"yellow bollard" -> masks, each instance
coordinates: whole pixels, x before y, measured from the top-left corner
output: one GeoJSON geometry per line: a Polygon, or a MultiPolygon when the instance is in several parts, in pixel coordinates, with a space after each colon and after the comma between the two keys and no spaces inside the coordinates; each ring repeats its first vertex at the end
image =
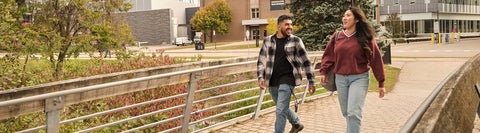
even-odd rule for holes
{"type": "Polygon", "coordinates": [[[455,42],[454,37],[454,33],[452,31],[450,38],[451,41],[449,42],[454,43],[455,42]]]}
{"type": "Polygon", "coordinates": [[[458,41],[460,41],[460,37],[461,33],[459,31],[458,33],[458,41]]]}
{"type": "Polygon", "coordinates": [[[434,33],[432,33],[431,36],[431,43],[434,44],[435,38],[434,37],[434,33]]]}
{"type": "Polygon", "coordinates": [[[438,33],[438,45],[440,45],[441,41],[441,33],[438,33]]]}

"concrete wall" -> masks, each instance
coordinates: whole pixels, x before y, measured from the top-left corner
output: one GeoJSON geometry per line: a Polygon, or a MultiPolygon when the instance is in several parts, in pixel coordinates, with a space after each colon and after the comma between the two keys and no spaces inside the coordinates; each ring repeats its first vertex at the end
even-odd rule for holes
{"type": "Polygon", "coordinates": [[[132,0],[133,7],[128,14],[133,14],[127,19],[134,35],[137,41],[144,42],[148,42],[148,44],[169,44],[177,37],[186,37],[187,35],[188,29],[182,28],[178,28],[179,25],[183,25],[187,23],[186,14],[186,8],[196,7],[191,3],[181,2],[177,0],[132,0]],[[160,10],[169,10],[168,14],[164,12],[157,14],[151,14],[159,12],[151,12],[160,10]],[[166,22],[166,18],[168,18],[168,22],[166,22]]]}
{"type": "Polygon", "coordinates": [[[180,2],[177,0],[152,0],[152,9],[165,9],[169,8],[169,9],[173,10],[173,18],[174,16],[177,20],[177,24],[186,24],[186,12],[185,10],[186,8],[195,7],[195,5],[190,3],[180,2]]]}
{"type": "Polygon", "coordinates": [[[133,12],[128,12],[126,20],[130,27],[134,37],[136,41],[144,42],[148,42],[148,44],[166,44],[171,43],[172,36],[172,32],[171,15],[172,10],[168,9],[161,9],[157,10],[153,10],[133,12]]]}
{"type": "Polygon", "coordinates": [[[480,54],[478,54],[463,65],[446,83],[441,89],[442,89],[431,104],[417,124],[413,132],[418,133],[434,133],[447,132],[470,133],[474,127],[473,123],[475,119],[477,110],[480,100],[479,96],[474,86],[476,83],[480,83],[480,54]]]}

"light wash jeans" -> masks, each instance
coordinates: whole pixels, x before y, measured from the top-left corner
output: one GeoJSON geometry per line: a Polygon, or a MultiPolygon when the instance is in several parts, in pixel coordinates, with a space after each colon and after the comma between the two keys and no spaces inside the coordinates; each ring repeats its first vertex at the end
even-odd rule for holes
{"type": "Polygon", "coordinates": [[[369,85],[370,76],[368,71],[363,73],[354,75],[346,75],[336,74],[335,81],[337,87],[338,95],[338,99],[340,104],[342,115],[346,118],[347,126],[347,133],[361,133],[361,127],[362,113],[365,100],[369,85]]]}
{"type": "Polygon", "coordinates": [[[290,99],[292,94],[291,89],[293,86],[286,84],[280,84],[277,88],[277,86],[272,87],[272,86],[269,87],[269,91],[272,97],[272,98],[276,105],[276,110],[275,129],[275,133],[284,133],[285,128],[286,124],[286,118],[292,124],[297,124],[301,123],[294,111],[290,108],[289,103],[290,105],[290,99]]]}

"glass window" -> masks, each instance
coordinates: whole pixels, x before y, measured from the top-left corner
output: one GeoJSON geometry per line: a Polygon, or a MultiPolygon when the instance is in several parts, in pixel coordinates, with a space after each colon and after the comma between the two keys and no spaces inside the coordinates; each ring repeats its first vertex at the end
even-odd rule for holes
{"type": "Polygon", "coordinates": [[[284,10],[285,4],[285,0],[271,0],[270,7],[271,10],[284,10]]]}
{"type": "Polygon", "coordinates": [[[480,32],[480,21],[477,21],[477,24],[474,25],[477,25],[477,29],[476,32],[480,32]]]}
{"type": "Polygon", "coordinates": [[[477,27],[477,32],[480,32],[480,21],[477,21],[477,25],[476,23],[477,27]]]}
{"type": "Polygon", "coordinates": [[[424,27],[425,33],[433,33],[433,20],[425,20],[424,23],[424,27]]]}
{"type": "Polygon", "coordinates": [[[475,32],[473,30],[474,28],[474,24],[472,20],[469,20],[469,32],[475,32]]]}
{"type": "Polygon", "coordinates": [[[251,18],[259,18],[259,8],[252,8],[251,11],[251,18]]]}
{"type": "Polygon", "coordinates": [[[384,6],[384,0],[381,0],[380,3],[381,6],[384,6]]]}
{"type": "Polygon", "coordinates": [[[392,0],[394,1],[394,5],[398,5],[399,4],[399,0],[392,0]]]}

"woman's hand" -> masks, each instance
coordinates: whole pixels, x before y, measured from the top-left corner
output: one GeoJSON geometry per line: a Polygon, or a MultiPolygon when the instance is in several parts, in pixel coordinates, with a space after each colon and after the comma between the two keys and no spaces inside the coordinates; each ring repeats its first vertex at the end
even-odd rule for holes
{"type": "Polygon", "coordinates": [[[379,98],[383,98],[385,94],[386,90],[385,87],[380,87],[379,89],[378,87],[379,97],[379,98]]]}
{"type": "Polygon", "coordinates": [[[320,84],[322,85],[326,85],[325,79],[325,75],[320,75],[320,84]]]}

